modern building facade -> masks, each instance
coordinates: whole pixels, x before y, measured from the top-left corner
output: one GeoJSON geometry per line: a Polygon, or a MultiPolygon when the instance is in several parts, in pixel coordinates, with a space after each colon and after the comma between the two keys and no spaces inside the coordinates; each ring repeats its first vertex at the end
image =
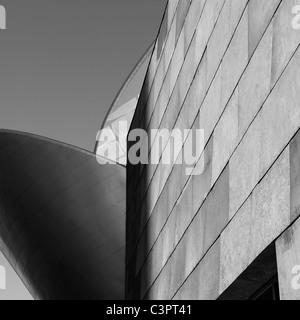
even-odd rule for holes
{"type": "MultiPolygon", "coordinates": [[[[296,6],[300,4],[298,0],[169,0],[132,123],[131,129],[143,129],[149,134],[152,129],[204,129],[204,147],[195,166],[195,173],[198,163],[204,164],[201,174],[187,175],[183,165],[151,164],[127,165],[126,274],[126,298],[132,299],[300,299],[300,220],[299,216],[300,188],[300,104],[300,30],[293,27],[296,6]]],[[[128,150],[135,142],[128,141],[128,150]]],[[[149,143],[148,153],[153,151],[149,143]]]]}
{"type": "MultiPolygon", "coordinates": [[[[125,153],[122,157],[103,158],[98,150],[98,140],[95,148],[96,154],[63,143],[27,133],[7,130],[0,130],[0,249],[25,285],[34,299],[52,300],[125,299],[125,229],[126,207],[126,169],[121,160],[126,158],[126,144],[122,147],[125,153]]],[[[113,124],[123,120],[131,122],[153,47],[152,44],[129,75],[116,97],[103,123],[102,128],[108,128],[115,135],[113,141],[117,142],[118,132],[113,124]]]]}
{"type": "Polygon", "coordinates": [[[97,137],[94,154],[56,141],[24,133],[5,130],[0,130],[0,248],[35,299],[162,299],[223,300],[234,299],[273,300],[300,299],[300,77],[300,29],[294,28],[295,6],[300,5],[299,0],[169,0],[157,39],[134,68],[115,99],[97,137]],[[160,163],[131,164],[127,154],[135,143],[128,135],[129,129],[142,129],[150,136],[152,130],[192,130],[180,146],[182,155],[190,138],[197,129],[205,133],[203,144],[189,174],[185,164],[163,164],[162,155],[172,138],[162,140],[159,131],[147,147],[148,154],[152,155],[154,142],[161,142],[160,163]],[[117,151],[107,158],[104,151],[111,148],[117,151]],[[118,126],[121,121],[128,124],[127,129],[118,126]]]}

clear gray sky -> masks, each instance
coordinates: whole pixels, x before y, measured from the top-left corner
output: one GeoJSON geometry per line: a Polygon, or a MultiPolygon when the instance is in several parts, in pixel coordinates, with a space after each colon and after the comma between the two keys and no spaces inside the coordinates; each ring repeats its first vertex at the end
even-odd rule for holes
{"type": "MultiPolygon", "coordinates": [[[[88,150],[93,150],[97,131],[114,97],[131,70],[154,39],[157,34],[167,0],[0,0],[0,4],[7,9],[7,30],[0,30],[0,128],[13,129],[37,134],[72,144],[88,150]]],[[[31,298],[27,291],[7,263],[4,257],[0,254],[0,264],[7,267],[7,291],[0,291],[0,299],[31,298]]]]}
{"type": "Polygon", "coordinates": [[[0,4],[7,8],[7,30],[0,32],[0,127],[31,132],[69,143],[90,150],[94,147],[96,133],[114,97],[131,70],[156,36],[167,0],[0,0],[0,4]]]}

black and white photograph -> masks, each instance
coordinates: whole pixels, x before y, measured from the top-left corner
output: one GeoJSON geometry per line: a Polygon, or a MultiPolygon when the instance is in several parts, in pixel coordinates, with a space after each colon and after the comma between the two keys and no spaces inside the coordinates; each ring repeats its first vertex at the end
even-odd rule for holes
{"type": "Polygon", "coordinates": [[[101,300],[100,317],[128,316],[134,318],[169,316],[192,316],[200,313],[200,301],[217,300],[300,300],[300,0],[0,0],[0,301],[75,300],[101,300]]]}

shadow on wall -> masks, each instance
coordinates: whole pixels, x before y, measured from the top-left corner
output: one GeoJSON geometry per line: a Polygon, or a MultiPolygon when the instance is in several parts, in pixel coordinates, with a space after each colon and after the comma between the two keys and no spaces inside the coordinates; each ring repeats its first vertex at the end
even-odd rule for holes
{"type": "MultiPolygon", "coordinates": [[[[159,207],[151,202],[151,184],[150,180],[153,176],[152,165],[134,165],[127,163],[127,206],[126,229],[126,299],[151,299],[150,290],[157,267],[163,260],[162,253],[163,248],[160,249],[161,256],[153,256],[152,248],[157,238],[163,222],[167,220],[168,209],[169,205],[166,197],[162,203],[165,208],[159,207]]],[[[183,1],[169,1],[166,7],[162,21],[159,30],[153,54],[150,60],[150,65],[155,59],[155,64],[163,63],[164,57],[164,47],[166,43],[170,25],[174,23],[176,29],[175,34],[175,42],[177,42],[182,31],[185,18],[192,0],[185,0],[183,1]],[[176,3],[175,7],[170,9],[176,3]]],[[[141,93],[139,99],[138,105],[132,122],[131,129],[139,128],[147,132],[148,124],[148,119],[151,119],[153,110],[147,107],[149,97],[148,93],[154,89],[154,84],[150,82],[149,73],[148,69],[141,93]]],[[[128,140],[127,145],[127,151],[136,143],[128,140]]],[[[154,187],[158,190],[158,185],[154,187]]]]}

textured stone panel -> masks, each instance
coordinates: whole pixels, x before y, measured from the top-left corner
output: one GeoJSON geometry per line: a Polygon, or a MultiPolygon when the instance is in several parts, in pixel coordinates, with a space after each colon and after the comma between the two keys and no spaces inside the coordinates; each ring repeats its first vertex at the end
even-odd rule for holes
{"type": "Polygon", "coordinates": [[[207,52],[205,52],[197,70],[195,76],[193,83],[188,95],[187,100],[185,103],[187,108],[183,110],[180,115],[181,117],[185,118],[186,128],[190,128],[195,120],[196,116],[198,113],[206,92],[206,88],[207,84],[206,82],[207,62],[207,52]],[[188,113],[188,118],[187,116],[188,113]]]}
{"type": "Polygon", "coordinates": [[[238,133],[239,125],[239,112],[238,105],[239,97],[237,89],[232,97],[219,122],[215,130],[214,135],[214,143],[212,171],[212,186],[217,179],[224,168],[235,148],[237,144],[238,133]]]}
{"type": "MultiPolygon", "coordinates": [[[[182,105],[186,97],[188,90],[190,87],[192,82],[199,63],[200,62],[195,59],[195,41],[191,41],[193,42],[191,43],[184,62],[179,79],[179,91],[178,89],[179,97],[179,107],[181,108],[182,105]]],[[[178,111],[177,113],[175,109],[175,114],[176,112],[178,116],[178,111]]]]}
{"type": "Polygon", "coordinates": [[[208,196],[204,204],[206,217],[205,222],[204,250],[206,251],[219,236],[229,221],[229,168],[227,167],[225,169],[208,196]]]}
{"type": "Polygon", "coordinates": [[[255,121],[248,131],[233,155],[229,163],[230,171],[229,179],[230,189],[230,203],[229,216],[232,218],[258,182],[260,177],[261,137],[261,122],[260,117],[257,117],[255,121]]]}
{"type": "Polygon", "coordinates": [[[262,110],[262,160],[261,173],[264,174],[279,154],[289,142],[300,127],[300,110],[299,106],[300,96],[300,79],[299,75],[300,63],[300,50],[298,50],[265,104],[262,110]]]}
{"type": "MultiPolygon", "coordinates": [[[[162,265],[166,263],[175,247],[176,243],[175,242],[175,233],[174,231],[176,227],[176,217],[175,215],[171,215],[167,225],[163,230],[158,240],[162,242],[163,250],[162,257],[161,255],[162,265]]],[[[153,249],[156,250],[156,248],[153,249]]]]}
{"type": "Polygon", "coordinates": [[[162,271],[158,278],[154,283],[150,289],[149,293],[147,295],[146,299],[155,300],[167,300],[171,299],[171,286],[173,274],[172,273],[172,264],[167,264],[167,265],[162,271]]]}
{"type": "Polygon", "coordinates": [[[190,6],[189,11],[187,15],[184,27],[185,41],[185,49],[186,51],[188,47],[196,29],[196,27],[199,21],[204,6],[207,0],[193,0],[190,6]]]}
{"type": "Polygon", "coordinates": [[[246,10],[235,33],[231,43],[222,62],[221,68],[222,70],[222,85],[221,104],[221,108],[224,108],[235,88],[248,62],[248,15],[246,10]]]}
{"type": "Polygon", "coordinates": [[[167,11],[168,17],[168,28],[170,28],[172,22],[174,18],[174,17],[177,7],[179,0],[169,0],[168,3],[168,13],[167,11]]]}
{"type": "MultiPolygon", "coordinates": [[[[164,80],[165,76],[162,63],[160,64],[157,71],[155,78],[155,82],[154,80],[152,91],[153,90],[154,101],[153,106],[151,106],[152,111],[153,111],[152,113],[156,111],[155,109],[157,101],[161,92],[164,88],[164,80]]],[[[157,127],[158,127],[158,123],[156,122],[153,124],[157,127]]],[[[147,122],[146,125],[145,130],[147,127],[147,122]]]]}
{"type": "MultiPolygon", "coordinates": [[[[171,293],[177,290],[188,274],[192,271],[194,266],[199,262],[203,255],[216,240],[228,221],[228,204],[229,200],[228,189],[228,168],[227,168],[208,197],[203,207],[198,214],[189,227],[184,236],[183,234],[191,220],[191,214],[193,214],[189,197],[191,193],[189,189],[185,190],[186,199],[182,208],[182,200],[177,205],[161,235],[163,246],[162,264],[166,263],[179,240],[180,241],[169,261],[172,265],[172,281],[170,291],[171,293]]],[[[166,300],[170,297],[164,297],[166,300]]]]}
{"type": "Polygon", "coordinates": [[[210,249],[204,258],[200,262],[196,269],[192,273],[174,297],[175,300],[214,300],[218,298],[219,292],[219,283],[220,261],[220,241],[218,240],[210,249]]]}
{"type": "Polygon", "coordinates": [[[205,94],[206,86],[206,54],[205,54],[197,69],[193,82],[189,90],[181,110],[178,116],[177,120],[175,124],[175,129],[180,129],[183,133],[185,129],[189,129],[199,125],[199,122],[196,121],[197,114],[199,113],[200,106],[203,100],[205,94]]]}
{"type": "Polygon", "coordinates": [[[292,14],[292,8],[297,5],[299,5],[299,0],[283,0],[275,16],[274,21],[274,31],[273,50],[272,73],[272,85],[276,82],[290,59],[299,45],[300,43],[300,34],[299,30],[294,30],[291,23],[294,16],[292,14]]]}
{"type": "Polygon", "coordinates": [[[222,113],[221,104],[221,74],[222,73],[218,72],[217,76],[216,76],[210,89],[200,110],[200,128],[204,130],[204,140],[206,144],[208,141],[222,113]]]}
{"type": "Polygon", "coordinates": [[[200,209],[188,230],[185,236],[187,238],[186,243],[187,243],[187,247],[185,255],[185,262],[186,260],[185,269],[185,277],[187,277],[193,270],[199,262],[204,253],[204,246],[205,224],[205,208],[200,209]]]}
{"type": "MultiPolygon", "coordinates": [[[[157,50],[158,46],[157,41],[154,47],[152,57],[151,57],[149,65],[146,76],[147,82],[147,86],[142,88],[145,94],[145,96],[147,96],[149,95],[151,86],[155,76],[156,71],[159,61],[156,60],[157,54],[157,50]]],[[[145,104],[142,104],[142,108],[145,107],[145,104]]],[[[138,123],[140,119],[139,117],[138,121],[138,123]]]]}
{"type": "Polygon", "coordinates": [[[276,239],[280,234],[290,223],[290,183],[289,160],[289,149],[287,148],[244,204],[236,215],[221,235],[221,271],[220,294],[231,284],[270,243],[276,239]]]}
{"type": "Polygon", "coordinates": [[[193,190],[193,211],[196,212],[199,210],[200,206],[207,195],[210,189],[211,185],[212,165],[213,145],[213,136],[209,141],[201,157],[200,162],[204,161],[203,171],[202,173],[198,175],[194,175],[192,178],[193,190]]]}
{"type": "Polygon", "coordinates": [[[192,183],[188,183],[184,189],[180,197],[177,201],[174,210],[175,211],[171,214],[175,215],[176,222],[174,232],[175,242],[177,243],[190,223],[194,215],[193,208],[192,195],[193,187],[192,183]]]}
{"type": "Polygon", "coordinates": [[[280,295],[281,300],[300,300],[300,233],[300,220],[298,219],[289,229],[285,231],[282,235],[276,242],[276,250],[277,258],[278,272],[280,295]]]}
{"type": "Polygon", "coordinates": [[[300,132],[298,132],[290,144],[290,166],[291,188],[291,221],[293,221],[299,217],[300,213],[300,132]]]}
{"type": "MultiPolygon", "coordinates": [[[[151,119],[149,125],[148,130],[151,128],[158,128],[161,124],[162,119],[168,105],[171,93],[170,88],[170,81],[171,73],[167,73],[167,77],[164,80],[163,88],[162,89],[160,93],[157,101],[156,108],[155,108],[151,119]]],[[[149,143],[148,148],[150,149],[152,140],[151,142],[150,140],[149,143]]],[[[163,128],[166,128],[165,124],[163,128]]],[[[149,155],[150,157],[150,153],[149,151],[149,155]]]]}
{"type": "Polygon", "coordinates": [[[227,48],[237,25],[241,17],[246,5],[248,1],[246,0],[226,0],[217,23],[210,40],[208,44],[208,82],[211,81],[216,71],[227,48]]]}
{"type": "Polygon", "coordinates": [[[251,0],[249,4],[249,57],[252,55],[272,18],[276,9],[277,9],[278,5],[282,0],[269,0],[265,1],[257,0],[251,0]]]}
{"type": "Polygon", "coordinates": [[[181,33],[176,46],[173,57],[171,62],[170,67],[168,72],[171,72],[171,76],[170,83],[171,93],[174,88],[176,82],[183,63],[185,55],[184,44],[184,33],[181,33]]]}
{"type": "Polygon", "coordinates": [[[174,90],[173,95],[171,99],[171,103],[168,106],[165,114],[165,118],[166,128],[171,130],[174,126],[179,114],[188,91],[194,78],[195,73],[197,69],[197,64],[195,60],[195,42],[193,41],[190,47],[186,57],[180,74],[174,90]],[[173,96],[177,96],[174,99],[173,96]]]}
{"type": "Polygon", "coordinates": [[[239,135],[241,138],[252,121],[270,92],[271,72],[272,50],[273,28],[273,24],[271,23],[253,56],[239,84],[239,135]]]}
{"type": "Polygon", "coordinates": [[[176,15],[176,39],[178,39],[184,24],[186,16],[190,7],[191,1],[192,0],[180,0],[178,4],[176,15]]]}
{"type": "Polygon", "coordinates": [[[171,281],[169,285],[170,289],[168,294],[163,298],[168,300],[172,298],[183,283],[185,280],[185,258],[184,260],[186,249],[186,237],[184,237],[179,244],[173,254],[168,263],[171,267],[169,272],[171,272],[171,281]]]}
{"type": "Polygon", "coordinates": [[[174,20],[168,35],[168,38],[165,45],[165,50],[161,63],[163,64],[163,68],[165,75],[167,72],[168,67],[169,69],[170,62],[175,49],[175,44],[176,28],[174,27],[175,21],[176,20],[174,20]]]}
{"type": "Polygon", "coordinates": [[[168,32],[168,27],[167,22],[168,24],[167,18],[165,15],[161,25],[159,34],[157,40],[156,44],[157,42],[156,60],[158,61],[160,60],[163,54],[163,49],[167,38],[168,32]]]}
{"type": "Polygon", "coordinates": [[[203,10],[202,18],[200,20],[195,33],[196,49],[195,56],[198,61],[200,60],[204,52],[214,27],[215,23],[217,20],[225,0],[210,0],[212,1],[207,1],[203,10]]]}
{"type": "Polygon", "coordinates": [[[225,3],[215,28],[212,34],[207,47],[208,55],[208,71],[207,75],[208,83],[210,83],[219,65],[230,40],[230,25],[229,20],[230,22],[231,1],[225,1],[225,3]]]}

